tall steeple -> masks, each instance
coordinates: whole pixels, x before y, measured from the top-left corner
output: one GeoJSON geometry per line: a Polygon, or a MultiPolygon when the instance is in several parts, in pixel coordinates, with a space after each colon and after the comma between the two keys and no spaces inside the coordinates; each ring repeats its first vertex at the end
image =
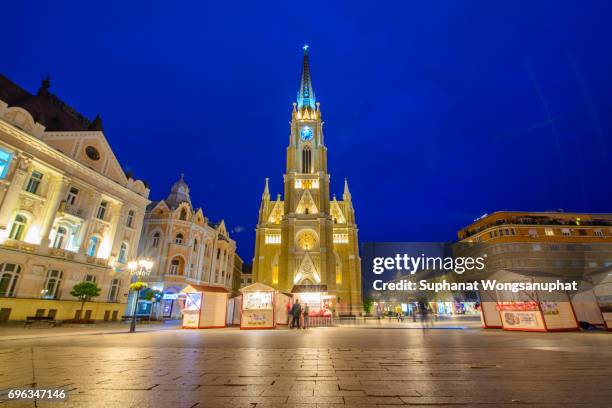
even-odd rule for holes
{"type": "Polygon", "coordinates": [[[302,76],[301,80],[300,89],[298,93],[297,100],[298,109],[307,106],[314,110],[316,101],[315,94],[312,86],[310,70],[309,65],[308,50],[309,46],[307,44],[303,46],[304,53],[303,60],[302,76]]]}
{"type": "Polygon", "coordinates": [[[346,179],[345,177],[344,187],[343,198],[344,201],[348,201],[351,200],[351,194],[349,190],[347,177],[346,179]]]}
{"type": "Polygon", "coordinates": [[[262,200],[270,200],[269,183],[269,179],[267,176],[265,179],[265,185],[264,190],[262,196],[262,200]]]}

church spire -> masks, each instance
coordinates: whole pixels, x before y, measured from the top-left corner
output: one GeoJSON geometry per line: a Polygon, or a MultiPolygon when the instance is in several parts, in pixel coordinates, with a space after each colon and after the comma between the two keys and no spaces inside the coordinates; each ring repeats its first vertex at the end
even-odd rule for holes
{"type": "Polygon", "coordinates": [[[309,46],[306,44],[302,47],[304,51],[303,62],[302,75],[300,87],[297,98],[298,109],[299,109],[305,106],[311,107],[314,111],[315,107],[316,99],[312,85],[309,65],[308,50],[309,46]]]}
{"type": "Polygon", "coordinates": [[[351,200],[351,194],[349,190],[347,178],[345,178],[344,186],[343,199],[345,201],[351,200]]]}
{"type": "Polygon", "coordinates": [[[270,199],[270,195],[268,181],[269,183],[269,178],[266,177],[265,180],[265,184],[264,191],[262,195],[262,200],[268,200],[270,199]]]}

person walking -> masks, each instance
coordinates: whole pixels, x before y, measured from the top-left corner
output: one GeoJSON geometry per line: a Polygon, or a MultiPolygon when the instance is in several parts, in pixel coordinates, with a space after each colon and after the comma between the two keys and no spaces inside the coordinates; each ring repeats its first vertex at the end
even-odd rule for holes
{"type": "Polygon", "coordinates": [[[297,298],[291,310],[291,314],[293,317],[292,328],[296,328],[299,329],[300,327],[300,317],[302,310],[302,308],[300,304],[298,299],[297,298]]]}
{"type": "Polygon", "coordinates": [[[309,308],[308,304],[306,304],[303,311],[303,328],[304,330],[308,328],[309,322],[309,308]]]}

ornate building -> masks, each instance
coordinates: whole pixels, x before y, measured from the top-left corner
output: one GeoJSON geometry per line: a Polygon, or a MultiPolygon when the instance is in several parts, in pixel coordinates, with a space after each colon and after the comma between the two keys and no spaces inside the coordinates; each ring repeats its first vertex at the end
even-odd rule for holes
{"type": "Polygon", "coordinates": [[[254,281],[263,283],[285,292],[302,292],[306,291],[326,293],[334,298],[337,311],[342,314],[360,314],[362,305],[361,292],[361,274],[357,232],[351,194],[345,179],[342,200],[337,200],[335,196],[330,200],[330,175],[327,168],[327,149],[324,140],[321,112],[312,87],[307,46],[304,51],[301,83],[296,102],[293,106],[289,140],[286,156],[286,171],[284,175],[284,201],[280,195],[271,200],[267,178],[262,198],[256,232],[256,244],[253,265],[254,281]]]}
{"type": "Polygon", "coordinates": [[[0,74],[0,321],[24,319],[28,316],[46,316],[64,319],[80,317],[81,304],[69,293],[75,284],[84,281],[94,282],[102,289],[100,295],[85,305],[84,318],[111,320],[121,316],[127,297],[129,279],[125,264],[135,258],[149,190],[143,183],[124,173],[104,135],[100,118],[90,121],[49,92],[50,82],[46,79],[36,94],[32,95],[0,74]]]}
{"type": "Polygon", "coordinates": [[[230,237],[224,222],[212,223],[205,217],[201,208],[193,208],[191,201],[189,188],[181,174],[180,179],[174,183],[168,196],[165,200],[153,202],[147,207],[139,250],[141,256],[150,258],[154,264],[151,275],[144,280],[149,281],[149,287],[163,292],[162,313],[165,318],[180,318],[184,300],[180,292],[189,285],[199,285],[220,286],[232,292],[236,244],[230,237]]]}

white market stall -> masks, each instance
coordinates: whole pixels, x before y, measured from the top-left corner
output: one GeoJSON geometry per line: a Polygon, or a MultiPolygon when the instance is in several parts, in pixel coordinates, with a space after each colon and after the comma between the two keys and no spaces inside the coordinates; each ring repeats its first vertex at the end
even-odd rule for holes
{"type": "Polygon", "coordinates": [[[254,283],[254,284],[241,288],[242,296],[242,301],[240,325],[240,329],[274,329],[276,325],[275,318],[275,289],[262,283],[254,283]]]}
{"type": "Polygon", "coordinates": [[[221,287],[198,285],[189,285],[182,290],[185,295],[185,307],[183,311],[183,320],[182,327],[194,329],[201,328],[221,328],[226,327],[227,307],[229,292],[221,287]]]}

